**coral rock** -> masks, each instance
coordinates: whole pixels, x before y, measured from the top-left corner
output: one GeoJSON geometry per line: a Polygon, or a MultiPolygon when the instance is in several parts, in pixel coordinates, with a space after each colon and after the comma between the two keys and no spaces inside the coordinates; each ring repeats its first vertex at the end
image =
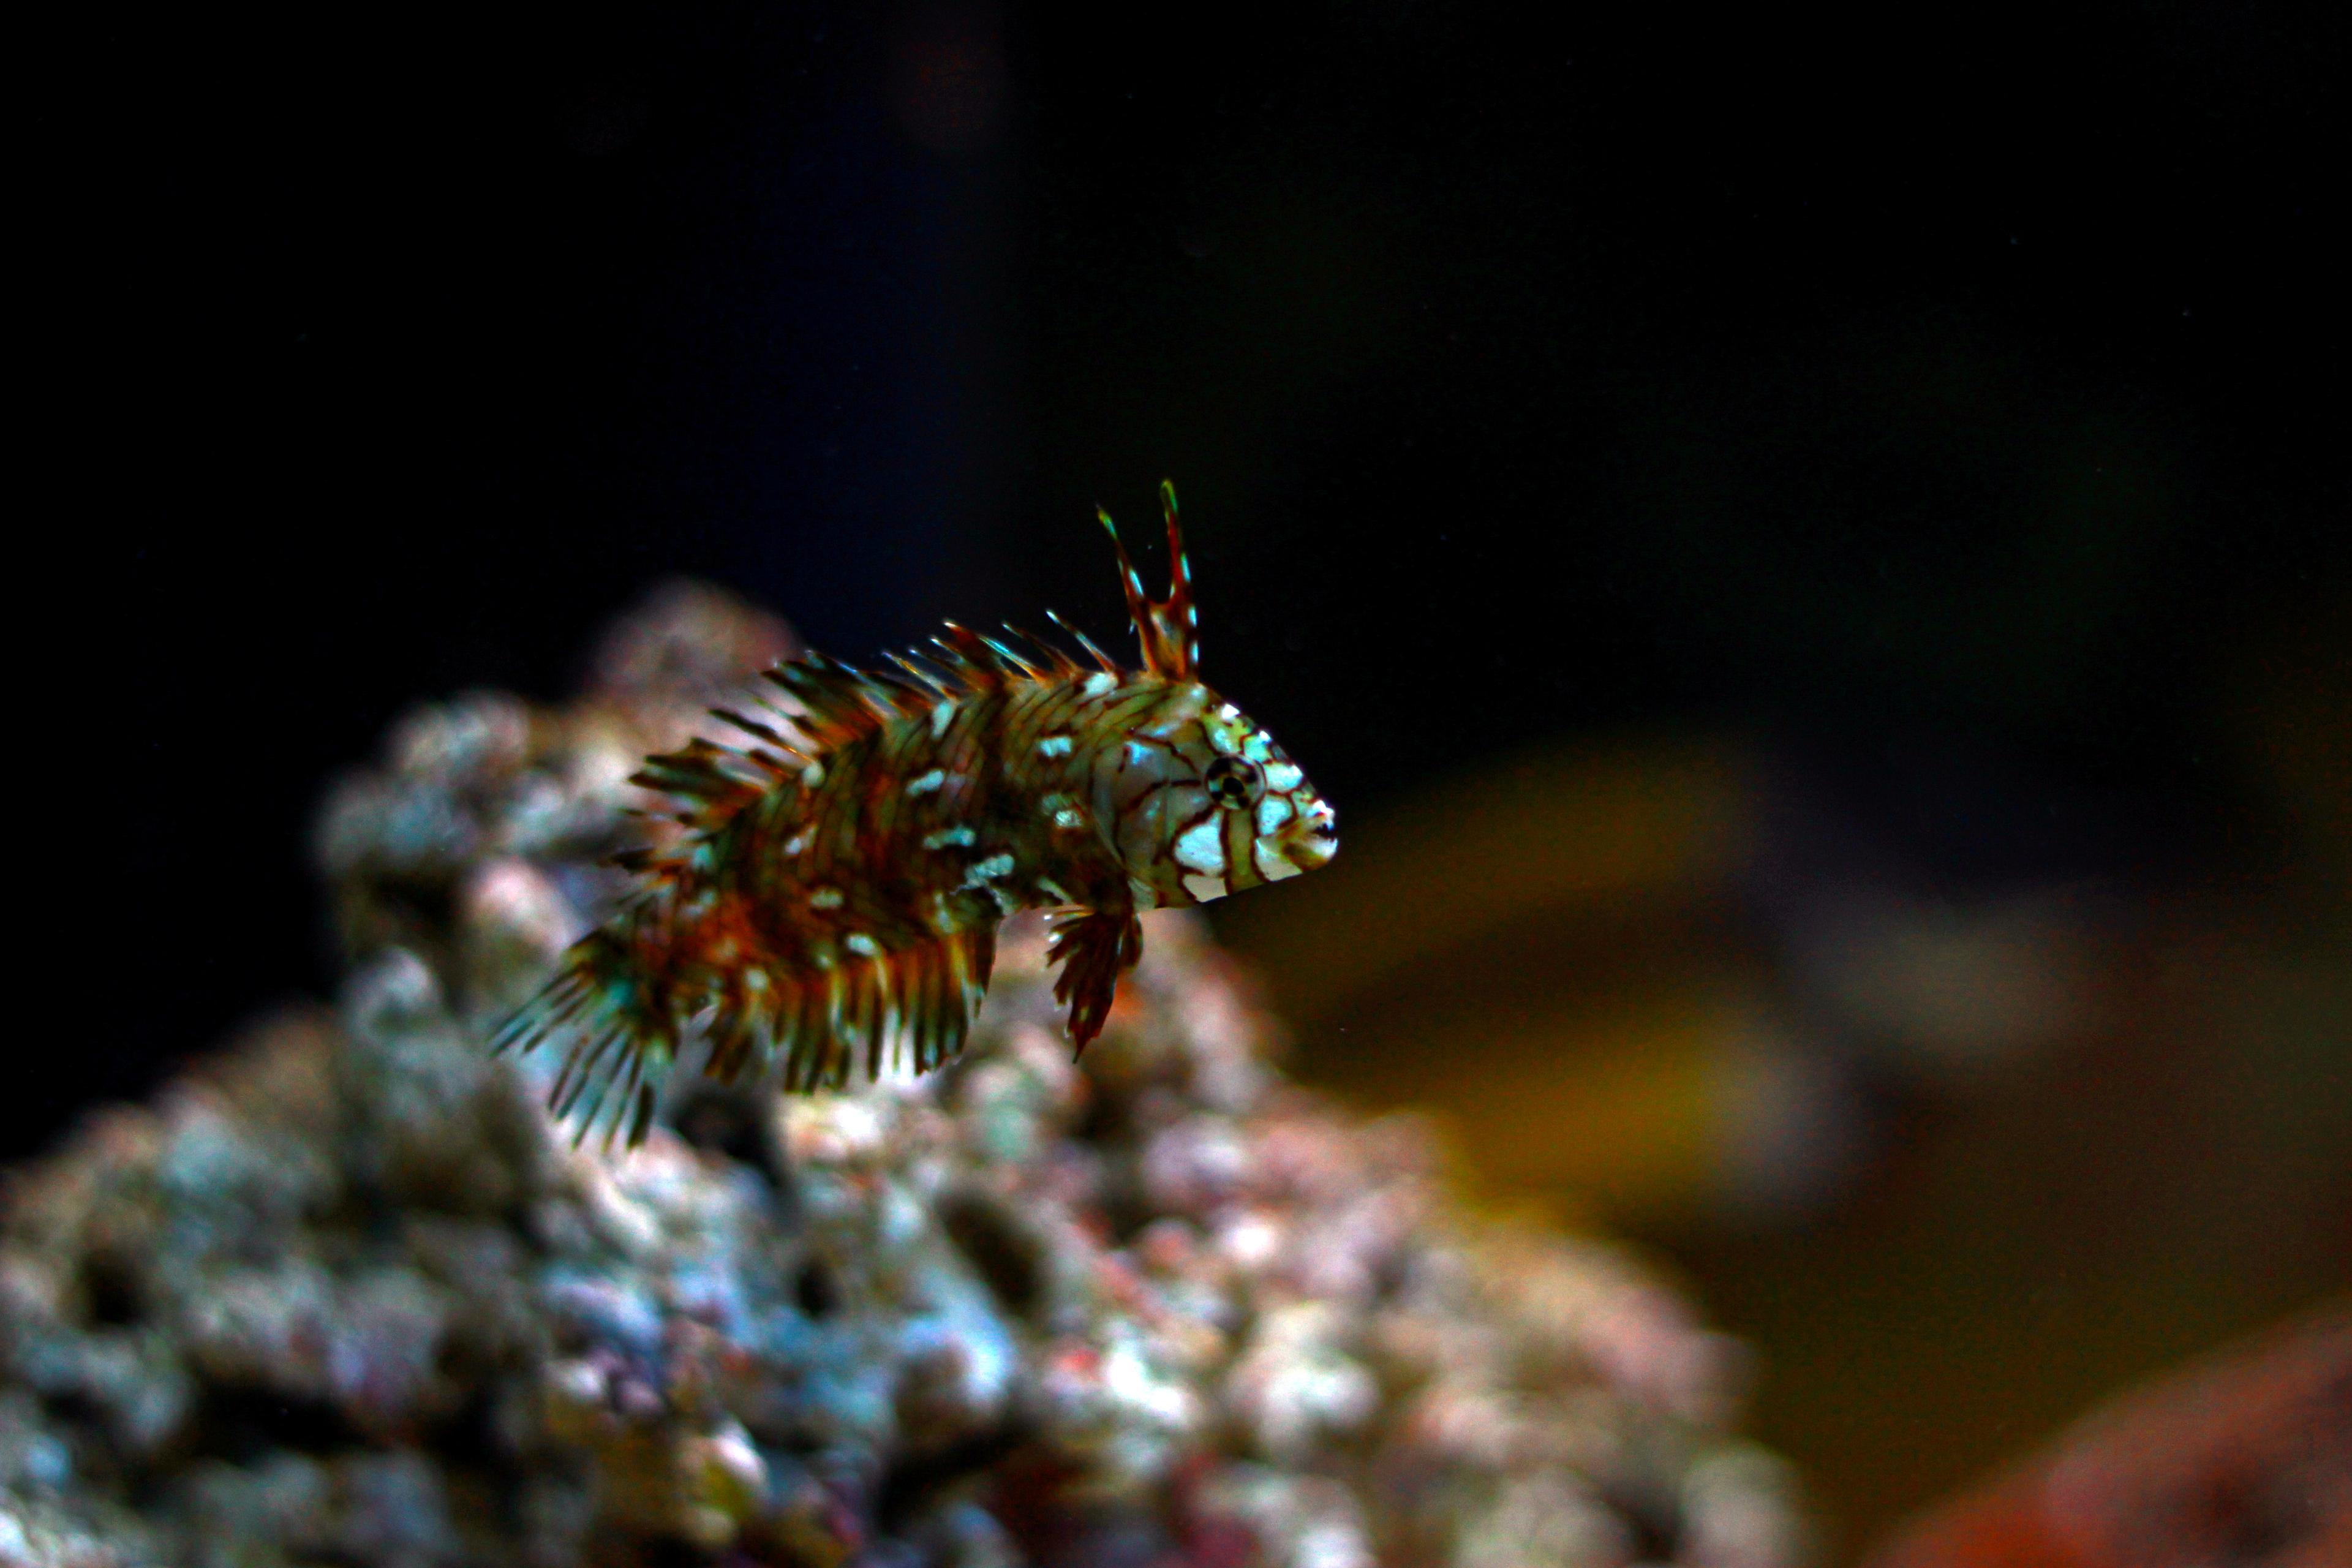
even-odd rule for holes
{"type": "Polygon", "coordinates": [[[99,1113],[55,1156],[16,1173],[0,1226],[0,1563],[104,1568],[155,1563],[531,1564],[1275,1565],[1683,1563],[1765,1568],[1796,1562],[1799,1537],[1787,1475],[1730,1430],[1739,1362],[1681,1302],[1605,1247],[1485,1226],[1444,1201],[1435,1152],[1410,1122],[1360,1123],[1283,1080],[1246,981],[1184,917],[1160,921],[1099,1042],[1075,1066],[1058,1027],[1035,923],[1008,929],[992,994],[963,1058],[931,1076],[806,1100],[680,1082],[648,1142],[628,1152],[575,1149],[541,1108],[548,1064],[490,1058],[483,1038],[618,889],[601,857],[627,837],[628,772],[791,638],[706,590],[675,589],[607,647],[594,695],[564,712],[478,694],[424,710],[397,727],[381,763],[338,786],[315,837],[351,964],[334,1010],[284,1014],[145,1108],[99,1113]]]}

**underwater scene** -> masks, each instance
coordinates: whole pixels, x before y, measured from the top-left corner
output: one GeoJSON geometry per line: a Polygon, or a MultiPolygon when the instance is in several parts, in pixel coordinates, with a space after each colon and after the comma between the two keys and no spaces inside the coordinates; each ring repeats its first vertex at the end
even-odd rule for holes
{"type": "Polygon", "coordinates": [[[644,751],[683,734],[756,672],[728,656],[790,647],[790,634],[713,591],[676,588],[614,630],[591,695],[556,710],[484,692],[413,712],[325,805],[316,837],[350,970],[335,999],[268,1019],[145,1108],[110,1110],[15,1184],[0,1246],[9,1385],[0,1410],[0,1549],[41,1563],[1294,1563],[1609,1561],[1636,1551],[1764,1568],[1799,1561],[1789,1467],[1736,1430],[1741,1351],[1638,1262],[1608,1244],[1467,1214],[1446,1196],[1439,1152],[1411,1119],[1352,1117],[1287,1079],[1257,989],[1186,912],[1164,911],[1094,1047],[1075,1064],[1050,992],[1043,924],[1008,925],[990,994],[961,1057],[924,1077],[908,1063],[853,1092],[781,1098],[770,1085],[691,1087],[637,1149],[578,1144],[544,1108],[550,1073],[491,1059],[488,1035],[535,991],[619,873],[603,864],[644,751]]]}
{"type": "Polygon", "coordinates": [[[996,0],[502,0],[460,11],[58,12],[35,24],[19,374],[34,402],[20,591],[31,798],[11,1075],[0,1102],[0,1568],[2352,1568],[2352,494],[2343,469],[2342,21],[2263,0],[1885,13],[1363,4],[1119,13],[996,0]]]}

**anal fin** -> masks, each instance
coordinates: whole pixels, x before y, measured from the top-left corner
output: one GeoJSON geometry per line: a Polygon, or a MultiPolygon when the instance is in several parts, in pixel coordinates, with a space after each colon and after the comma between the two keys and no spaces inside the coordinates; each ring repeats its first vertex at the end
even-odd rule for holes
{"type": "Polygon", "coordinates": [[[782,1087],[791,1091],[844,1088],[861,1071],[870,1079],[902,1052],[915,1071],[928,1071],[960,1053],[986,992],[994,956],[994,927],[981,927],[868,955],[845,955],[828,968],[751,964],[714,971],[709,986],[717,1005],[707,1026],[711,1048],[705,1072],[725,1082],[775,1071],[782,1087]]]}

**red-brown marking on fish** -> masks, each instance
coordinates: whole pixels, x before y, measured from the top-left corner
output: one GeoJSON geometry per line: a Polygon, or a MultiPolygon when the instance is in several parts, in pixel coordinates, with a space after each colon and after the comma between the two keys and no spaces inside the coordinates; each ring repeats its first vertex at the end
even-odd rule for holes
{"type": "Polygon", "coordinates": [[[725,746],[704,739],[649,760],[634,781],[670,797],[684,842],[619,858],[640,881],[610,919],[570,950],[556,977],[498,1034],[500,1050],[558,1041],[567,1052],[550,1102],[558,1114],[638,1141],[650,1122],[658,1087],[696,1032],[711,1043],[705,1072],[726,1081],[772,1074],[787,1090],[835,1088],[901,1057],[924,1071],[959,1052],[988,984],[998,922],[1021,909],[1056,909],[1047,952],[1079,1051],[1100,1031],[1119,977],[1141,953],[1140,910],[1189,906],[1322,866],[1337,849],[1332,811],[1271,738],[1197,679],[1197,617],[1172,486],[1161,485],[1172,577],[1167,598],[1151,600],[1106,513],[1143,667],[1130,672],[1056,616],[1093,661],[1090,668],[1024,633],[989,637],[953,624],[928,650],[891,657],[892,670],[865,671],[814,655],[766,672],[789,704],[715,715],[750,740],[725,746]]]}

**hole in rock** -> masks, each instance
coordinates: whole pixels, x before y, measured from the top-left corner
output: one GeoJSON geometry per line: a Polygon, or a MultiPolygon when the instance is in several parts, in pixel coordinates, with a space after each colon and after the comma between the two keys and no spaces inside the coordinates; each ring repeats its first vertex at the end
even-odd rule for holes
{"type": "Polygon", "coordinates": [[[1024,1319],[1034,1314],[1043,1292],[1045,1263],[1039,1240],[994,1205],[973,1195],[962,1194],[945,1199],[939,1212],[941,1225],[1006,1312],[1024,1319]]]}
{"type": "Polygon", "coordinates": [[[811,1258],[802,1267],[794,1281],[793,1293],[795,1303],[804,1314],[813,1319],[825,1318],[836,1312],[843,1304],[843,1293],[839,1282],[829,1265],[820,1258],[811,1258]]]}

